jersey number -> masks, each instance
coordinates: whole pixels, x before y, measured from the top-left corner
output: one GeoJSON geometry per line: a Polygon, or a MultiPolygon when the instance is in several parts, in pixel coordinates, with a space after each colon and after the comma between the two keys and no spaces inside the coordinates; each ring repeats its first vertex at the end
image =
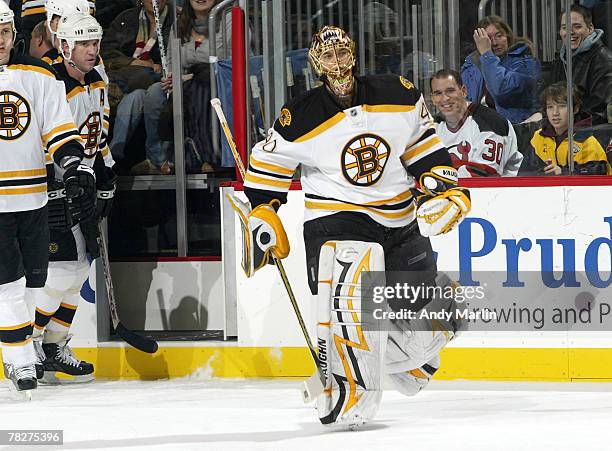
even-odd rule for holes
{"type": "Polygon", "coordinates": [[[501,161],[503,152],[503,145],[501,142],[499,143],[491,139],[485,139],[484,144],[488,146],[488,149],[483,153],[482,158],[487,161],[494,162],[500,165],[501,161]]]}

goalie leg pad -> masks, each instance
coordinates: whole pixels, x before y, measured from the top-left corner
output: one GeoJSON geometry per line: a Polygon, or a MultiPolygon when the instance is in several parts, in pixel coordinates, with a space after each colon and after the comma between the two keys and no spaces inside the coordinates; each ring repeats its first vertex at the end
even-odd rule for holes
{"type": "MultiPolygon", "coordinates": [[[[398,320],[390,322],[392,328],[389,332],[385,362],[387,374],[403,373],[420,367],[437,358],[440,352],[458,333],[462,326],[461,321],[456,319],[457,303],[452,299],[444,299],[435,295],[428,304],[416,313],[416,319],[409,321],[398,320]],[[422,312],[442,312],[442,311],[451,313],[450,321],[425,318],[420,316],[422,312]]],[[[455,284],[443,273],[436,278],[436,284],[440,289],[440,293],[444,293],[444,287],[455,284]]]]}
{"type": "Polygon", "coordinates": [[[435,358],[418,368],[398,373],[390,374],[389,377],[397,389],[403,394],[407,396],[413,396],[417,394],[425,388],[435,373],[439,369],[440,363],[440,357],[436,356],[435,358]]]}
{"type": "Polygon", "coordinates": [[[363,330],[363,313],[361,307],[361,275],[367,271],[384,271],[384,253],[380,244],[352,241],[328,241],[321,248],[319,263],[317,305],[318,324],[317,328],[319,357],[326,380],[325,391],[317,398],[317,407],[320,421],[324,424],[352,428],[358,427],[374,417],[382,397],[382,374],[386,340],[386,332],[363,330]]]}

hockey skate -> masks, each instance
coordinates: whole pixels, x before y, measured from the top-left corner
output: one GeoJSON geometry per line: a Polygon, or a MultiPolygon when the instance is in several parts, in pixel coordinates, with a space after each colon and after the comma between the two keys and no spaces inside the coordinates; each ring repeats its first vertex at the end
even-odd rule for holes
{"type": "Polygon", "coordinates": [[[44,373],[40,383],[54,385],[89,382],[93,380],[93,375],[94,367],[91,363],[78,360],[74,355],[68,344],[70,336],[58,343],[43,343],[42,348],[46,357],[43,363],[44,373]]]}
{"type": "Polygon", "coordinates": [[[4,363],[4,373],[9,385],[9,390],[13,393],[15,398],[30,401],[32,396],[31,391],[37,388],[36,372],[33,364],[32,365],[21,367],[16,367],[12,364],[4,363]]]}
{"type": "Polygon", "coordinates": [[[40,337],[33,338],[33,344],[37,359],[35,364],[36,376],[37,380],[42,380],[44,373],[44,368],[43,363],[46,358],[46,356],[42,348],[42,336],[38,336],[40,337]]]}

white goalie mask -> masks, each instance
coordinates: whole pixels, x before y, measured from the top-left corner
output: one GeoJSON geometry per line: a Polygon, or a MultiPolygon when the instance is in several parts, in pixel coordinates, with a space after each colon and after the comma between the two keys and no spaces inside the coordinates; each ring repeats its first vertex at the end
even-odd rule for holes
{"type": "Polygon", "coordinates": [[[46,11],[46,19],[47,27],[52,37],[56,35],[56,32],[52,31],[51,26],[51,22],[54,16],[59,16],[60,18],[74,14],[90,14],[90,6],[88,0],[47,0],[45,5],[46,11]]]}
{"type": "Polygon", "coordinates": [[[314,34],[308,54],[310,62],[318,76],[325,76],[328,87],[334,94],[341,97],[349,95],[352,91],[353,85],[353,69],[356,63],[355,54],[355,44],[345,31],[338,27],[334,26],[324,26],[321,30],[314,34]]]}
{"type": "Polygon", "coordinates": [[[12,27],[13,35],[13,44],[15,41],[17,32],[15,27],[14,20],[14,13],[6,3],[2,0],[0,0],[0,24],[10,23],[12,27]]]}
{"type": "Polygon", "coordinates": [[[97,40],[99,46],[103,33],[103,29],[96,19],[88,14],[79,13],[63,17],[59,22],[56,35],[60,43],[60,51],[62,55],[66,60],[71,61],[72,53],[77,42],[86,41],[97,40]],[[70,50],[70,54],[65,54],[62,43],[64,41],[66,41],[70,50]]]}

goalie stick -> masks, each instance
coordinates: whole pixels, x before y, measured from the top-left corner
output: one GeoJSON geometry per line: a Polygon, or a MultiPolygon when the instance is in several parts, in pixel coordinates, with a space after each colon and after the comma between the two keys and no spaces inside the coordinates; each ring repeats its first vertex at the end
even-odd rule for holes
{"type": "MultiPolygon", "coordinates": [[[[317,372],[303,383],[301,392],[305,402],[312,402],[319,394],[323,393],[326,379],[321,367],[317,352],[313,345],[298,304],[281,260],[272,251],[272,259],[278,270],[296,316],[303,335],[306,341],[309,351],[317,370],[317,372]]],[[[242,161],[239,155],[220,102],[219,98],[215,98],[210,101],[218,117],[238,168],[243,180],[246,178],[246,171],[242,161]]]]}
{"type": "Polygon", "coordinates": [[[153,340],[142,336],[126,328],[119,319],[110,270],[110,263],[108,257],[108,244],[104,231],[99,223],[98,227],[100,236],[100,254],[102,258],[102,263],[104,272],[104,276],[109,305],[113,326],[118,335],[127,343],[133,347],[143,352],[151,354],[155,353],[158,349],[158,344],[153,340]]]}

